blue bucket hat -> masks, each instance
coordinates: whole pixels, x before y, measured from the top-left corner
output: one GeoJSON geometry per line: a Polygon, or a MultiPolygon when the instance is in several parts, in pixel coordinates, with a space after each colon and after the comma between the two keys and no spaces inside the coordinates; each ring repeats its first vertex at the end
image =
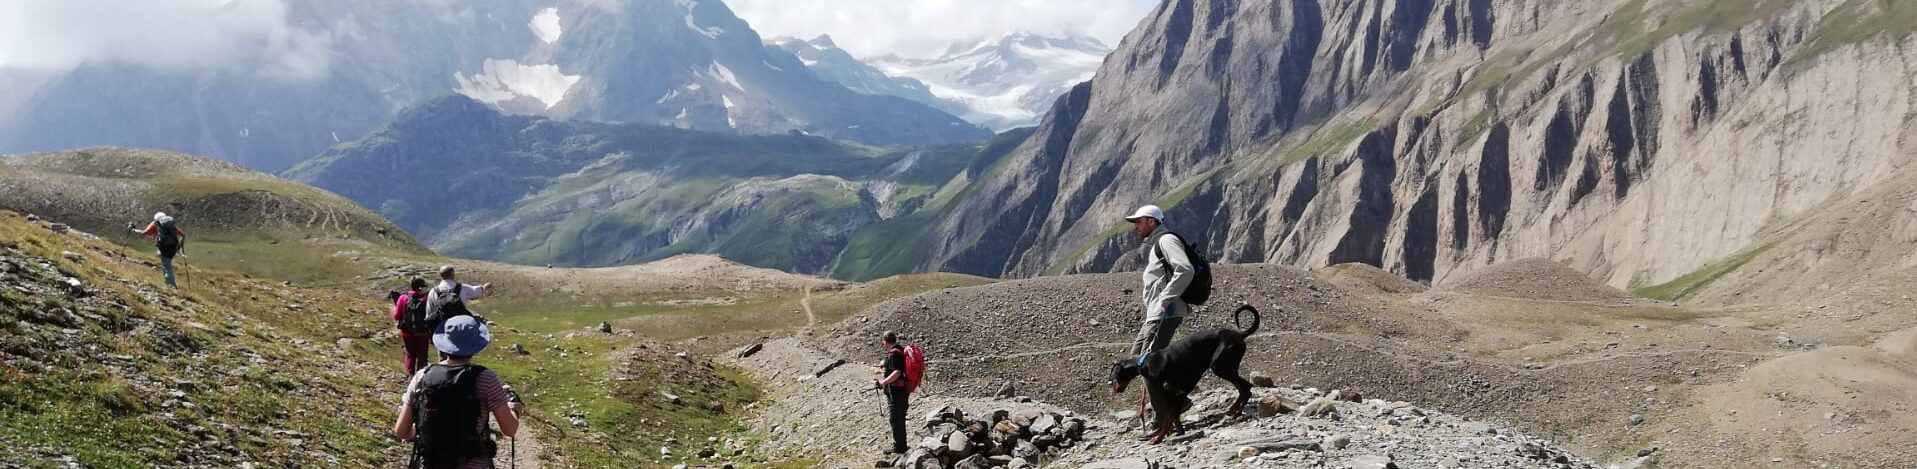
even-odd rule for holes
{"type": "Polygon", "coordinates": [[[491,335],[485,325],[472,316],[462,315],[445,320],[443,327],[433,335],[433,341],[436,348],[441,352],[449,355],[467,357],[476,355],[490,345],[491,335]]]}

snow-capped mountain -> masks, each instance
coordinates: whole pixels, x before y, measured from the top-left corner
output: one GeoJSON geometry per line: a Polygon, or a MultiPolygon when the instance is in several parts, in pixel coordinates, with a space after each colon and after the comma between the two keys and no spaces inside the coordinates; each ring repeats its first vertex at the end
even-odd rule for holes
{"type": "Polygon", "coordinates": [[[955,44],[938,58],[921,59],[884,56],[872,60],[873,66],[889,76],[913,78],[927,85],[934,96],[962,104],[966,110],[961,116],[972,122],[998,130],[1035,124],[1056,99],[1076,84],[1089,80],[1112,48],[1093,38],[1078,36],[1055,37],[1025,33],[1017,33],[994,39],[955,44]]]}
{"type": "Polygon", "coordinates": [[[720,0],[498,0],[482,2],[357,0],[287,1],[286,20],[325,40],[313,42],[324,50],[295,77],[243,65],[189,69],[163,69],[124,63],[86,63],[59,73],[27,73],[0,69],[0,154],[99,145],[143,146],[213,156],[267,171],[280,171],[335,144],[363,137],[407,106],[454,92],[508,112],[579,120],[666,125],[739,134],[807,133],[877,145],[930,144],[983,140],[991,134],[950,114],[906,99],[857,93],[819,78],[791,55],[765,46],[760,36],[720,0]]]}
{"type": "Polygon", "coordinates": [[[936,97],[927,85],[914,78],[889,76],[868,63],[857,58],[839,47],[829,35],[822,35],[810,40],[787,37],[778,37],[767,41],[767,46],[791,53],[822,80],[837,83],[853,91],[869,95],[900,97],[925,104],[956,115],[963,114],[968,111],[961,103],[936,97]]]}

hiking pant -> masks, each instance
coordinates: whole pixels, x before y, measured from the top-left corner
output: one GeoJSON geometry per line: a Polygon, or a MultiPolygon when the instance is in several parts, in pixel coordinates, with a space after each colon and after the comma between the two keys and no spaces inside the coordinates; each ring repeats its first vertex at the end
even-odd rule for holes
{"type": "Polygon", "coordinates": [[[896,453],[904,453],[908,448],[906,441],[906,430],[909,394],[905,388],[894,386],[887,386],[884,391],[887,396],[889,419],[893,443],[892,450],[896,453]]]}
{"type": "Polygon", "coordinates": [[[1144,357],[1150,352],[1156,351],[1169,345],[1173,338],[1177,329],[1181,325],[1184,318],[1180,317],[1170,317],[1145,321],[1138,334],[1131,352],[1131,356],[1137,358],[1142,363],[1144,357]]]}
{"type": "Polygon", "coordinates": [[[177,288],[175,281],[175,275],[173,265],[173,256],[167,255],[162,255],[160,258],[164,274],[166,284],[170,287],[177,288]]]}
{"type": "Polygon", "coordinates": [[[428,363],[428,355],[432,335],[428,333],[420,333],[416,334],[404,332],[399,332],[404,346],[403,362],[407,377],[413,376],[419,369],[423,369],[428,363]]]}

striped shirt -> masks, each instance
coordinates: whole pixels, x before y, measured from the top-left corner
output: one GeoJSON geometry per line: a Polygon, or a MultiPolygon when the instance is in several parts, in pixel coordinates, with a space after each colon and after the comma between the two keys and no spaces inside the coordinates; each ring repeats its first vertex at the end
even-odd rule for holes
{"type": "MultiPolygon", "coordinates": [[[[490,429],[491,415],[497,411],[509,411],[508,397],[503,382],[494,371],[486,369],[477,377],[476,386],[483,417],[475,423],[483,434],[490,429]]],[[[460,469],[489,469],[494,467],[492,459],[475,458],[463,462],[456,467],[460,469]]],[[[408,387],[407,395],[412,395],[418,388],[420,380],[424,375],[426,369],[422,368],[413,378],[408,387]]]]}

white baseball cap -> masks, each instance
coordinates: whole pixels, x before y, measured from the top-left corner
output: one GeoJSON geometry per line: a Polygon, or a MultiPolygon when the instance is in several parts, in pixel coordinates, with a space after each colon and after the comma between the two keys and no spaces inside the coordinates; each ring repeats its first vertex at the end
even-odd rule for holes
{"type": "Polygon", "coordinates": [[[1145,217],[1149,217],[1161,222],[1165,220],[1163,211],[1157,205],[1144,205],[1136,210],[1132,215],[1123,219],[1128,222],[1135,222],[1139,219],[1145,217]]]}

